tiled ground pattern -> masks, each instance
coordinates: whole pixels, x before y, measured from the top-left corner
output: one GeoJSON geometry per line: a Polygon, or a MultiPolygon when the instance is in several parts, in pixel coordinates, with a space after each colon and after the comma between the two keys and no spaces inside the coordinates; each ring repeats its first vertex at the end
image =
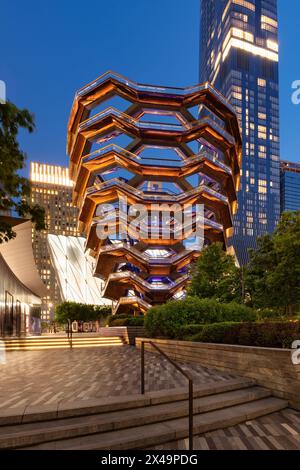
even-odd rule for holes
{"type": "MultiPolygon", "coordinates": [[[[291,409],[287,409],[282,411],[235,426],[203,434],[194,438],[194,450],[300,450],[300,413],[291,409]]],[[[180,440],[164,445],[155,447],[155,450],[188,450],[188,440],[180,440]]]]}
{"type": "MultiPolygon", "coordinates": [[[[2,408],[15,408],[28,405],[53,405],[62,400],[74,401],[79,400],[83,401],[95,398],[135,394],[140,393],[140,352],[133,347],[125,345],[84,349],[10,352],[6,356],[6,364],[0,364],[0,414],[2,408]]],[[[188,385],[186,379],[178,372],[163,358],[151,353],[146,353],[146,391],[169,389],[188,385]]],[[[197,365],[184,364],[184,367],[192,373],[196,384],[209,383],[231,379],[232,375],[226,374],[197,365]]]]}

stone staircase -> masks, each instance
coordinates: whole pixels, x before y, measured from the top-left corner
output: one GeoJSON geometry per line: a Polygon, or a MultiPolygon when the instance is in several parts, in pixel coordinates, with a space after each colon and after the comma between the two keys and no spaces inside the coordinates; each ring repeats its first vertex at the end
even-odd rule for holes
{"type": "MultiPolygon", "coordinates": [[[[45,450],[49,449],[66,450],[124,450],[150,448],[157,445],[188,437],[188,399],[187,388],[152,392],[144,395],[117,397],[97,401],[84,406],[82,402],[58,405],[54,410],[28,407],[23,414],[14,413],[10,410],[0,417],[0,449],[20,449],[45,450]]],[[[272,397],[270,391],[257,386],[251,379],[237,378],[194,387],[194,435],[231,426],[281,410],[288,406],[286,401],[272,397]]]]}
{"type": "MultiPolygon", "coordinates": [[[[66,335],[62,336],[56,335],[58,336],[41,336],[21,338],[8,338],[2,339],[1,349],[4,348],[6,352],[15,351],[25,351],[40,350],[57,349],[70,348],[70,342],[66,335]]],[[[72,348],[84,348],[110,346],[119,346],[123,345],[125,341],[123,337],[119,336],[108,336],[106,337],[94,335],[80,336],[73,336],[72,341],[72,348]]]]}

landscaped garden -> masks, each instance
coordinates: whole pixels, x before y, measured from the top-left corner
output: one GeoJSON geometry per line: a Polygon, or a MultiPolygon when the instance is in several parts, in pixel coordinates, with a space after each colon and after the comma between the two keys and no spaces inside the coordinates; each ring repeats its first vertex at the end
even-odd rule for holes
{"type": "Polygon", "coordinates": [[[146,335],[153,338],[165,338],[198,342],[230,344],[265,347],[290,348],[293,342],[300,339],[300,212],[284,213],[274,234],[258,238],[258,249],[250,251],[250,262],[245,268],[238,267],[234,257],[225,253],[222,244],[216,243],[207,246],[191,270],[191,279],[185,300],[170,301],[165,304],[152,307],[145,316],[133,316],[125,313],[112,316],[110,307],[78,304],[71,302],[64,302],[56,307],[56,319],[60,324],[69,321],[97,321],[103,326],[124,326],[128,327],[145,326],[146,335]]]}
{"type": "Polygon", "coordinates": [[[258,238],[258,249],[250,251],[250,263],[244,268],[237,267],[234,258],[223,251],[222,245],[217,243],[206,247],[192,270],[192,275],[186,299],[178,301],[171,301],[163,305],[151,308],[145,319],[146,332],[151,337],[157,337],[204,342],[267,347],[290,348],[294,340],[300,340],[300,212],[284,213],[274,234],[258,238]]]}

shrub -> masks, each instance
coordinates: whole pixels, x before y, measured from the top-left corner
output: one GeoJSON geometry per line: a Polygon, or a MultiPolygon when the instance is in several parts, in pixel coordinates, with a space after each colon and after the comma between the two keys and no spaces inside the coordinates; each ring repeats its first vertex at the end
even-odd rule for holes
{"type": "Polygon", "coordinates": [[[144,326],[144,317],[142,316],[133,317],[133,316],[128,317],[130,316],[124,314],[120,314],[120,315],[110,317],[109,322],[109,326],[144,326]]]}
{"type": "Polygon", "coordinates": [[[232,344],[262,347],[287,348],[291,348],[292,342],[300,339],[300,322],[278,322],[256,323],[241,323],[228,322],[213,324],[203,326],[202,330],[196,334],[187,338],[191,341],[211,343],[232,344]]]}
{"type": "Polygon", "coordinates": [[[144,318],[143,316],[139,316],[137,317],[128,317],[126,320],[126,326],[144,326],[144,318]]]}
{"type": "Polygon", "coordinates": [[[189,325],[183,325],[178,332],[177,337],[177,339],[184,339],[202,332],[203,329],[205,325],[197,324],[193,324],[189,325]]]}
{"type": "Polygon", "coordinates": [[[235,344],[237,336],[237,327],[242,323],[227,322],[219,323],[204,325],[201,331],[194,335],[190,338],[192,341],[196,341],[210,343],[216,343],[235,344]]]}
{"type": "Polygon", "coordinates": [[[257,320],[259,321],[263,321],[280,319],[284,319],[285,315],[280,310],[266,309],[261,309],[257,310],[257,320]]]}
{"type": "Polygon", "coordinates": [[[189,297],[180,301],[171,301],[163,305],[153,307],[149,311],[145,320],[145,325],[147,333],[153,337],[160,336],[172,338],[180,336],[180,331],[184,325],[198,324],[206,324],[231,321],[234,322],[247,322],[256,320],[256,313],[250,308],[244,305],[238,304],[233,302],[228,304],[224,304],[212,299],[201,299],[197,297],[189,297]]]}
{"type": "Polygon", "coordinates": [[[123,320],[128,317],[128,314],[119,314],[117,315],[111,315],[108,319],[108,325],[110,326],[118,320],[123,320]]]}

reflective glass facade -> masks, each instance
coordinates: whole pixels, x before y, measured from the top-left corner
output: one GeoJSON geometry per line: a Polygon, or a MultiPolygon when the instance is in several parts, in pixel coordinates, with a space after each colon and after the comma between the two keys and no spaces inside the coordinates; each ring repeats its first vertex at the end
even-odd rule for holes
{"type": "Polygon", "coordinates": [[[279,105],[278,68],[278,41],[277,0],[201,0],[200,75],[200,81],[209,81],[228,98],[237,111],[242,131],[243,145],[243,159],[241,177],[241,189],[239,195],[239,209],[234,221],[235,229],[234,244],[240,263],[244,264],[248,259],[248,248],[255,247],[257,236],[274,230],[280,215],[279,105]]]}
{"type": "Polygon", "coordinates": [[[286,161],[281,161],[281,208],[282,212],[287,211],[296,211],[300,210],[300,164],[286,161]]]}

